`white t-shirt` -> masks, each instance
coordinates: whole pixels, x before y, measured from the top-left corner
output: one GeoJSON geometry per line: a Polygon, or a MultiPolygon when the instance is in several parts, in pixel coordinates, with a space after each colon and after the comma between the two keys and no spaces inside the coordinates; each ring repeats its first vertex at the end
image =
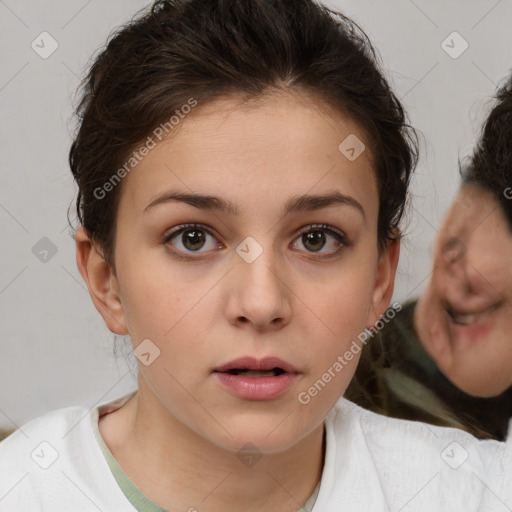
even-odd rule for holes
{"type": "MultiPolygon", "coordinates": [[[[312,512],[442,512],[510,512],[512,508],[512,451],[507,444],[494,441],[480,441],[457,429],[437,427],[411,421],[387,418],[365,410],[341,397],[326,419],[326,456],[319,492],[312,512]]],[[[95,435],[98,421],[98,407],[91,410],[78,406],[52,411],[26,424],[0,444],[0,512],[132,512],[136,510],[123,493],[111,471],[95,435]]],[[[202,507],[198,504],[195,508],[200,512],[202,507]]]]}

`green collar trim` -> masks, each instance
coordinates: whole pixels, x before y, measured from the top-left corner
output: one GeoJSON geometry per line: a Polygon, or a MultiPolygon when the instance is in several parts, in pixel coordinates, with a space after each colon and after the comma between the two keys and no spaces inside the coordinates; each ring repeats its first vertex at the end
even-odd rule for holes
{"type": "MultiPolygon", "coordinates": [[[[98,422],[93,420],[93,430],[98,443],[113,475],[120,488],[126,497],[138,512],[169,512],[152,501],[133,483],[120,466],[104,441],[99,431],[98,422]]],[[[304,505],[298,512],[312,512],[315,503],[320,489],[320,481],[310,497],[304,505]]]]}

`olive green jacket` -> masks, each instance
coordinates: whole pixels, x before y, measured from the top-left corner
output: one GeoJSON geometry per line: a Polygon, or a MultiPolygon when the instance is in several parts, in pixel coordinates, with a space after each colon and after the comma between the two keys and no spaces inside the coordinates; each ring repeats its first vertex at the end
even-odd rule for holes
{"type": "Polygon", "coordinates": [[[419,342],[413,324],[413,320],[416,301],[405,304],[402,310],[376,335],[368,341],[362,352],[360,362],[353,380],[345,394],[346,398],[369,410],[392,417],[421,421],[436,425],[457,427],[467,431],[481,439],[494,439],[502,441],[506,438],[509,420],[512,416],[512,387],[497,397],[489,398],[479,398],[468,395],[452,384],[441,372],[419,342]]]}

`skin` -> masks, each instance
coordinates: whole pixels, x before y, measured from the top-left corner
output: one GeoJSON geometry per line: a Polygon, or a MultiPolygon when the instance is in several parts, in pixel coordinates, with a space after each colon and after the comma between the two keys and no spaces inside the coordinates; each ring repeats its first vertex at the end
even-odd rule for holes
{"type": "Polygon", "coordinates": [[[234,504],[244,503],[244,511],[269,510],[296,511],[307,500],[320,479],[323,465],[323,423],[326,415],[345,390],[355,370],[358,355],[306,406],[298,401],[298,394],[308,389],[343,354],[361,331],[377,322],[391,302],[400,241],[392,242],[380,254],[377,248],[378,190],[370,150],[351,163],[337,148],[350,133],[365,141],[365,134],[351,119],[329,108],[318,99],[280,91],[244,105],[231,96],[199,107],[183,121],[173,138],[162,141],[123,182],[116,236],[114,273],[82,228],[76,234],[77,263],[96,307],[113,333],[130,335],[134,348],[149,338],[162,352],[148,367],[139,362],[138,392],[124,407],[100,420],[100,433],[125,472],[149,498],[169,510],[188,510],[192,505],[203,511],[233,510],[234,504]],[[212,369],[247,354],[259,358],[274,355],[294,365],[301,373],[292,389],[271,401],[251,401],[235,397],[221,386],[212,369]],[[217,196],[237,204],[239,215],[216,210],[208,211],[175,200],[143,211],[156,197],[169,190],[217,196]],[[331,193],[335,190],[358,201],[365,214],[347,204],[281,215],[285,203],[294,196],[331,193]],[[183,245],[182,235],[167,243],[164,236],[184,223],[204,224],[212,233],[198,253],[183,245]],[[301,228],[324,223],[345,233],[349,244],[340,244],[329,232],[319,253],[302,243],[301,228]],[[254,238],[264,251],[253,263],[247,263],[235,250],[248,235],[254,238]],[[262,458],[250,468],[241,463],[236,453],[247,443],[255,445],[262,458]]]}
{"type": "Polygon", "coordinates": [[[444,218],[434,249],[434,269],[426,291],[419,300],[415,313],[415,325],[421,342],[447,378],[455,385],[468,394],[481,397],[495,396],[506,390],[512,383],[512,345],[509,340],[512,327],[512,275],[510,264],[512,260],[512,233],[500,205],[490,192],[476,185],[465,185],[459,192],[456,199],[444,218]],[[476,314],[473,318],[460,318],[460,315],[476,314]]]}

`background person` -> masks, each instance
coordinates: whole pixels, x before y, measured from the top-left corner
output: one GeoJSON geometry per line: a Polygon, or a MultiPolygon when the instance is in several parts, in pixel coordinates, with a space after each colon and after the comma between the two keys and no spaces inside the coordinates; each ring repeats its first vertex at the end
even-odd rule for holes
{"type": "Polygon", "coordinates": [[[510,190],[512,183],[512,82],[510,78],[500,89],[469,163],[462,172],[462,186],[444,218],[435,243],[433,269],[426,289],[419,299],[405,304],[403,310],[366,346],[354,379],[348,388],[346,396],[358,404],[380,413],[395,417],[419,420],[441,425],[459,426],[479,437],[503,440],[507,437],[512,410],[512,206],[510,190]]]}

